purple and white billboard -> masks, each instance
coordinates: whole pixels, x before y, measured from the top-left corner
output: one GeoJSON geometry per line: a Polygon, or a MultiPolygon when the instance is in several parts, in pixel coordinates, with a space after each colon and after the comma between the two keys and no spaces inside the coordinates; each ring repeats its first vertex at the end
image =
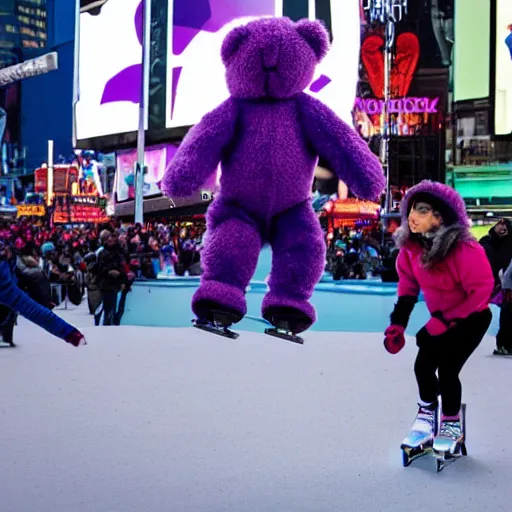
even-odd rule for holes
{"type": "MultiPolygon", "coordinates": [[[[142,76],[142,56],[143,0],[106,0],[99,14],[81,13],[78,55],[78,101],[76,107],[76,134],[78,140],[136,131],[138,124],[138,108],[142,76]]],[[[165,127],[172,128],[194,125],[206,113],[214,108],[228,96],[220,50],[225,35],[234,27],[258,18],[283,14],[283,0],[168,0],[167,84],[165,118],[165,127]]],[[[352,124],[351,112],[354,105],[358,75],[360,36],[359,0],[330,0],[330,7],[333,42],[331,50],[318,68],[315,76],[307,91],[327,104],[345,121],[352,124]]],[[[309,0],[309,17],[314,19],[317,0],[309,0]]]]}
{"type": "Polygon", "coordinates": [[[109,0],[102,5],[100,13],[96,15],[85,12],[80,13],[80,23],[78,53],[79,64],[78,71],[78,100],[75,111],[77,136],[78,140],[115,134],[136,131],[138,124],[138,109],[140,98],[142,75],[142,58],[143,2],[139,0],[109,0]]]}
{"type": "MultiPolygon", "coordinates": [[[[264,16],[281,16],[283,12],[283,0],[169,0],[169,15],[167,65],[167,91],[166,126],[170,128],[196,124],[204,114],[211,110],[228,97],[220,51],[224,37],[234,27],[264,16]]],[[[323,101],[348,123],[352,124],[351,112],[354,104],[358,75],[360,36],[359,0],[330,0],[333,42],[330,52],[318,67],[316,75],[307,92],[323,101]]],[[[309,0],[309,17],[313,19],[316,0],[309,0]]]]}

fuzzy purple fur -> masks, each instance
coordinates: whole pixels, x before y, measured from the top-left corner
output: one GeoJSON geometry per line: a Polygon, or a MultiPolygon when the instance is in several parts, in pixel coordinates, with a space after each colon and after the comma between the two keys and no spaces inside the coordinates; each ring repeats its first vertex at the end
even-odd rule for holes
{"type": "Polygon", "coordinates": [[[222,57],[226,67],[226,77],[231,97],[207,115],[187,134],[164,176],[163,189],[170,196],[188,196],[198,190],[215,171],[220,161],[222,168],[220,192],[208,210],[207,221],[208,230],[202,258],[204,269],[201,285],[193,300],[193,308],[197,315],[204,313],[205,303],[214,302],[245,315],[245,301],[241,298],[254,272],[262,243],[271,243],[274,255],[269,293],[262,307],[290,306],[309,317],[302,327],[307,328],[315,319],[314,310],[308,302],[325,265],[325,241],[310,202],[314,170],[319,155],[325,158],[339,177],[362,199],[376,199],[383,190],[385,182],[381,166],[364,141],[330,109],[302,91],[311,81],[316,65],[328,48],[327,32],[320,23],[305,20],[295,24],[285,17],[256,20],[227,34],[222,49],[222,57]]]}
{"type": "Polygon", "coordinates": [[[329,45],[328,34],[323,26],[318,22],[303,20],[295,24],[289,18],[266,18],[251,22],[244,26],[235,28],[226,36],[220,53],[226,68],[226,80],[231,97],[241,99],[255,99],[272,97],[278,99],[289,98],[304,90],[313,78],[316,65],[326,55],[329,45]]]}
{"type": "Polygon", "coordinates": [[[428,180],[423,180],[408,191],[402,203],[401,208],[402,225],[407,224],[407,220],[411,202],[415,195],[422,193],[430,194],[440,200],[455,213],[457,220],[457,224],[469,228],[471,224],[466,211],[466,206],[463,199],[455,189],[441,183],[428,180]]]}

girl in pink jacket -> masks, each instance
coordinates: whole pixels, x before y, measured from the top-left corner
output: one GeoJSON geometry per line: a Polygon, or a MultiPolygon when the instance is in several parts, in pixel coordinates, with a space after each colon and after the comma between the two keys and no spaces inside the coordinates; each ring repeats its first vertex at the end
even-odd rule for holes
{"type": "Polygon", "coordinates": [[[414,368],[419,390],[419,410],[410,434],[404,441],[403,447],[420,433],[433,441],[433,449],[449,446],[451,451],[464,443],[460,414],[461,404],[461,386],[459,374],[465,363],[481,342],[491,322],[489,304],[494,285],[493,274],[484,250],[470,234],[464,201],[454,189],[437,182],[423,181],[409,190],[402,204],[402,224],[395,236],[398,248],[397,269],[399,277],[397,302],[391,316],[391,324],[386,331],[384,344],[389,353],[396,354],[405,344],[404,332],[421,289],[431,318],[416,336],[419,349],[414,368]],[[438,405],[438,395],[441,396],[442,413],[439,433],[434,429],[438,405]]]}

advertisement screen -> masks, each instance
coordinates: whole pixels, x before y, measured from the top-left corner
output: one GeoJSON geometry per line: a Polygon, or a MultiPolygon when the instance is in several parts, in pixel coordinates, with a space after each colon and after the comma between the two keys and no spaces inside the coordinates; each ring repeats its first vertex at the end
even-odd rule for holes
{"type": "MultiPolygon", "coordinates": [[[[162,195],[160,185],[166,169],[168,165],[178,150],[179,144],[164,144],[150,147],[145,150],[145,164],[147,168],[147,172],[144,176],[144,186],[143,193],[144,197],[158,196],[162,195]]],[[[117,166],[115,180],[116,202],[121,202],[135,199],[135,165],[137,161],[137,150],[131,150],[121,151],[117,153],[117,166]]],[[[206,182],[203,186],[202,190],[199,190],[189,198],[178,198],[172,202],[182,206],[188,204],[195,204],[201,201],[209,200],[216,191],[220,178],[220,166],[206,182]],[[207,194],[207,198],[203,197],[204,192],[207,194]]]]}
{"type": "MultiPolygon", "coordinates": [[[[441,91],[446,90],[447,80],[442,78],[436,83],[432,73],[426,82],[421,73],[428,69],[447,69],[451,64],[453,36],[453,1],[446,0],[440,9],[440,3],[433,3],[428,10],[416,4],[411,3],[408,12],[404,17],[411,24],[401,23],[398,27],[394,44],[395,53],[390,72],[390,103],[389,107],[390,119],[389,131],[392,136],[410,136],[434,134],[438,132],[442,123],[446,98],[439,95],[441,91]],[[422,28],[415,30],[415,25],[422,28]]],[[[384,108],[384,94],[385,72],[384,60],[385,34],[383,25],[376,27],[361,16],[361,64],[359,68],[360,78],[354,112],[354,124],[358,132],[367,140],[373,139],[377,141],[381,134],[382,116],[384,108]]]]}
{"type": "MultiPolygon", "coordinates": [[[[229,96],[225,81],[225,70],[220,55],[223,39],[232,28],[262,17],[271,16],[282,16],[286,1],[280,0],[213,0],[201,2],[186,0],[169,0],[169,13],[167,64],[167,87],[166,126],[170,128],[193,125],[199,121],[203,115],[216,107],[229,96]]],[[[345,121],[352,124],[351,111],[353,107],[357,84],[360,40],[359,0],[330,1],[327,9],[330,13],[333,40],[330,51],[319,66],[307,92],[326,103],[345,121]]],[[[310,16],[321,2],[310,0],[308,12],[310,16]]]]}
{"type": "Polygon", "coordinates": [[[495,71],[496,75],[495,80],[496,85],[495,94],[495,135],[507,135],[512,133],[512,2],[509,0],[497,0],[496,21],[496,56],[495,71]]]}
{"type": "Polygon", "coordinates": [[[455,5],[455,17],[454,70],[453,86],[455,102],[489,97],[490,35],[491,0],[456,0],[455,5]]]}
{"type": "MultiPolygon", "coordinates": [[[[162,145],[148,148],[145,153],[145,164],[147,168],[147,172],[144,177],[144,196],[146,197],[161,194],[160,183],[164,175],[168,159],[170,160],[177,151],[177,146],[173,145],[162,145]]],[[[122,151],[118,152],[117,159],[116,186],[117,201],[120,202],[135,198],[135,178],[134,173],[137,160],[137,149],[122,151]]]]}
{"type": "Polygon", "coordinates": [[[138,126],[138,108],[140,97],[142,74],[142,54],[143,4],[141,0],[106,0],[99,10],[81,12],[80,19],[78,53],[79,64],[78,71],[78,101],[75,112],[77,136],[78,140],[114,134],[136,131],[138,126]]]}

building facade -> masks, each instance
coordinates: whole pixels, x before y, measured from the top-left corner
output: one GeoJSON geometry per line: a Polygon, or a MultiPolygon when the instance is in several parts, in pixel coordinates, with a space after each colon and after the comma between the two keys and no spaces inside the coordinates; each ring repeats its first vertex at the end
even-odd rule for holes
{"type": "Polygon", "coordinates": [[[49,52],[57,51],[59,60],[59,69],[51,73],[31,78],[0,90],[0,106],[7,114],[7,127],[4,134],[1,153],[2,171],[15,174],[31,172],[47,159],[47,140],[54,140],[56,156],[60,154],[67,155],[72,152],[72,105],[75,11],[76,3],[72,0],[1,0],[0,5],[0,68],[34,58],[49,52]]]}

